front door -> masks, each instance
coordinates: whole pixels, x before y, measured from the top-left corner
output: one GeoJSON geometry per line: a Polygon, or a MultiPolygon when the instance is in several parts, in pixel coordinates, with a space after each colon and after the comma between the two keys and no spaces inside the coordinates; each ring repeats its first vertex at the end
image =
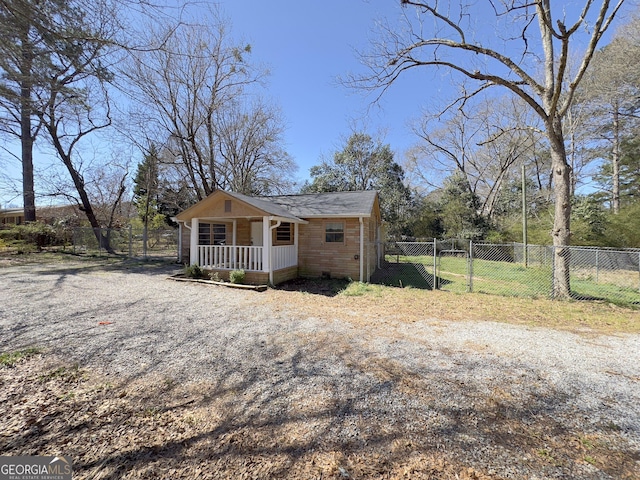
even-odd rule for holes
{"type": "Polygon", "coordinates": [[[258,222],[251,222],[251,246],[263,246],[263,222],[262,221],[258,222]]]}

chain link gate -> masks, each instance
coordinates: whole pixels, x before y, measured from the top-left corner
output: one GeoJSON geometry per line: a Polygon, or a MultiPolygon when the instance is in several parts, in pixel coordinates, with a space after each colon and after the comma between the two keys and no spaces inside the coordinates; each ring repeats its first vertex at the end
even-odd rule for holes
{"type": "Polygon", "coordinates": [[[432,289],[437,288],[437,275],[436,266],[437,262],[436,247],[436,240],[429,242],[394,242],[384,243],[379,246],[382,250],[381,261],[378,267],[371,277],[370,282],[389,286],[418,288],[423,289],[432,289]]]}

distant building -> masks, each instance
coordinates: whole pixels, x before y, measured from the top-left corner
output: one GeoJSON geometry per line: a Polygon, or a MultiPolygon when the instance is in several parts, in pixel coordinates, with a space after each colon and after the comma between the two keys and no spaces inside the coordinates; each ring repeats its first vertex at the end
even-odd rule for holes
{"type": "MultiPolygon", "coordinates": [[[[82,218],[85,216],[79,209],[77,205],[63,205],[59,206],[36,207],[36,219],[47,224],[53,224],[57,222],[62,221],[72,225],[79,225],[82,218]]],[[[21,208],[15,208],[11,209],[4,209],[0,210],[0,226],[11,226],[24,224],[24,210],[21,208]]]]}

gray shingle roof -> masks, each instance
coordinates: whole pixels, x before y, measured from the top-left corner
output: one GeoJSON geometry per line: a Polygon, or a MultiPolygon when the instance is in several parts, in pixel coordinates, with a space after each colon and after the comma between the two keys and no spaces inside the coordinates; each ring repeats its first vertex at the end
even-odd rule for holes
{"type": "Polygon", "coordinates": [[[315,217],[367,217],[371,215],[377,194],[377,191],[350,191],[342,192],[317,193],[296,195],[270,196],[263,196],[253,197],[236,193],[226,192],[230,195],[273,215],[296,220],[315,217]]]}
{"type": "Polygon", "coordinates": [[[291,219],[295,221],[299,221],[302,220],[291,211],[275,202],[269,201],[269,197],[254,197],[232,192],[225,192],[229,195],[238,199],[263,211],[272,215],[291,219]]]}
{"type": "Polygon", "coordinates": [[[350,191],[348,192],[337,192],[261,197],[256,198],[279,206],[299,218],[326,217],[336,216],[347,217],[367,217],[371,215],[377,194],[377,191],[350,191]]]}

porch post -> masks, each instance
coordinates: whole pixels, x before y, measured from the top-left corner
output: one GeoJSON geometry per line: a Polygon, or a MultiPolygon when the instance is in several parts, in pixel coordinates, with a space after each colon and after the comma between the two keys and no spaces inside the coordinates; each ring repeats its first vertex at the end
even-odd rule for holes
{"type": "Polygon", "coordinates": [[[190,243],[190,265],[198,265],[198,248],[199,226],[199,218],[192,218],[191,222],[190,243]]]}
{"type": "Polygon", "coordinates": [[[271,242],[272,244],[270,225],[270,217],[264,215],[263,220],[263,254],[262,258],[263,264],[263,272],[270,272],[271,268],[270,262],[271,242]]]}
{"type": "Polygon", "coordinates": [[[237,242],[237,220],[233,220],[233,224],[232,241],[232,245],[235,246],[236,246],[237,242]]]}
{"type": "Polygon", "coordinates": [[[298,223],[294,223],[294,243],[295,253],[296,265],[298,265],[298,261],[299,255],[298,257],[299,247],[299,225],[298,223]]]}

